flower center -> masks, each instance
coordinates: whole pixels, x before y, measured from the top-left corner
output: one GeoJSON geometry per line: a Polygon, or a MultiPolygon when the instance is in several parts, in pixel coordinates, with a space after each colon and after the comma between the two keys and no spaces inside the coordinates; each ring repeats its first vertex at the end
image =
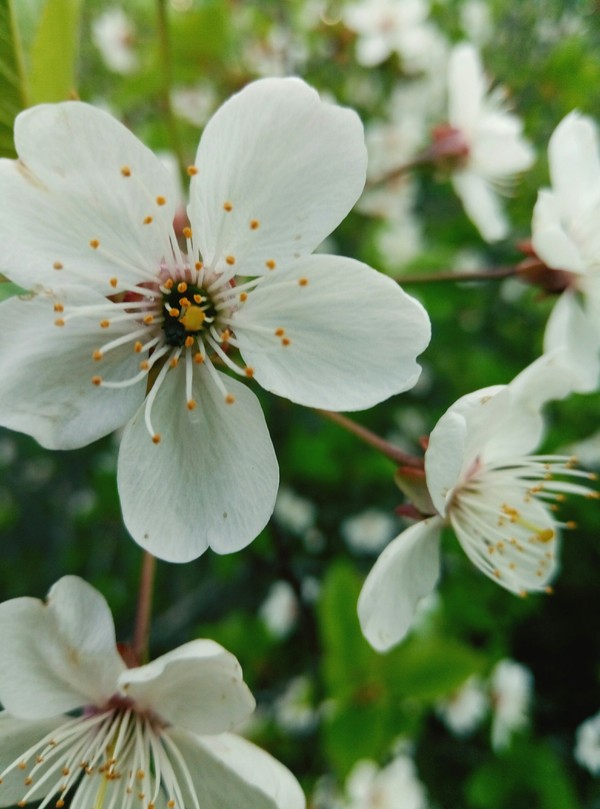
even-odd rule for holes
{"type": "Polygon", "coordinates": [[[164,318],[162,326],[166,343],[171,346],[178,347],[184,346],[188,337],[194,337],[200,332],[214,323],[216,315],[216,308],[207,290],[197,285],[183,281],[176,283],[170,278],[164,285],[162,312],[164,318]]]}

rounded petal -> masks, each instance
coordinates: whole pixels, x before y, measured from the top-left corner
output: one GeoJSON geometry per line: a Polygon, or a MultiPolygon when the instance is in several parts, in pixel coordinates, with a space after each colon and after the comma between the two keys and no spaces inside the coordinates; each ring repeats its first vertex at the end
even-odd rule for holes
{"type": "Polygon", "coordinates": [[[579,246],[565,228],[562,221],[557,197],[552,191],[544,189],[540,191],[534,208],[532,223],[532,243],[536,253],[548,267],[582,273],[586,270],[585,262],[579,246]]]}
{"type": "Polygon", "coordinates": [[[431,433],[425,457],[425,467],[427,486],[434,506],[442,516],[446,516],[446,510],[450,495],[458,482],[465,463],[465,459],[467,435],[467,425],[464,416],[459,413],[447,411],[438,422],[431,433]]]}
{"type": "Polygon", "coordinates": [[[167,255],[175,205],[175,194],[169,174],[158,159],[131,132],[105,112],[80,102],[36,106],[20,114],[15,122],[15,142],[19,161],[0,160],[0,195],[11,203],[4,206],[0,224],[0,271],[26,289],[38,284],[52,286],[60,276],[61,283],[84,283],[106,294],[115,294],[121,287],[109,285],[109,280],[116,277],[120,283],[138,283],[148,277],[148,270],[159,270],[162,257],[167,255]],[[154,218],[151,224],[143,224],[147,216],[154,218]]]}
{"type": "Polygon", "coordinates": [[[472,146],[470,157],[473,163],[482,174],[489,178],[505,178],[528,169],[533,163],[535,159],[535,153],[531,145],[522,135],[522,123],[517,116],[504,112],[488,113],[482,122],[472,146]]]}
{"type": "Polygon", "coordinates": [[[326,255],[316,255],[299,259],[288,269],[262,280],[232,320],[244,360],[253,368],[256,380],[266,389],[300,404],[337,410],[356,410],[369,407],[413,386],[421,373],[415,357],[427,347],[430,336],[430,321],[421,304],[409,296],[391,279],[352,259],[326,255]]]}
{"type": "Polygon", "coordinates": [[[419,600],[430,594],[438,580],[440,569],[439,549],[442,521],[438,516],[417,523],[403,532],[385,548],[367,577],[358,600],[358,614],[363,633],[371,645],[378,651],[386,651],[404,638],[411,626],[419,600]]]}
{"type": "MultiPolygon", "coordinates": [[[[207,737],[198,737],[177,729],[166,731],[180,752],[191,782],[184,791],[185,805],[190,807],[198,805],[203,809],[301,809],[305,806],[300,788],[291,774],[279,763],[250,743],[229,734],[207,737]],[[188,797],[191,785],[198,801],[188,797]]],[[[184,786],[186,779],[180,774],[179,783],[184,786]]]]}
{"type": "Polygon", "coordinates": [[[554,307],[547,323],[544,335],[544,351],[553,353],[560,351],[564,369],[560,376],[566,383],[572,381],[571,390],[581,393],[590,393],[597,390],[600,376],[600,333],[596,313],[585,310],[581,305],[576,295],[567,289],[560,297],[554,307]]]}
{"type": "MultiPolygon", "coordinates": [[[[11,298],[0,304],[0,317],[3,325],[0,335],[0,376],[4,380],[0,390],[0,422],[3,426],[29,434],[45,447],[52,449],[70,449],[86,445],[109,433],[126,422],[136,410],[144,396],[146,380],[122,389],[105,389],[92,384],[92,378],[99,373],[99,364],[92,359],[93,352],[109,340],[125,334],[133,326],[120,323],[113,324],[108,335],[93,315],[72,318],[61,327],[55,325],[56,315],[52,308],[57,300],[74,308],[106,303],[105,299],[97,293],[84,287],[69,287],[51,297],[42,294],[27,298],[11,298]]],[[[138,372],[136,356],[130,344],[113,350],[103,361],[109,371],[108,376],[115,381],[132,377],[138,372]]]]}
{"type": "Polygon", "coordinates": [[[0,701],[10,713],[22,719],[43,719],[87,705],[102,705],[115,691],[118,676],[125,667],[116,648],[115,631],[111,613],[103,596],[83,580],[73,576],[66,576],[57,582],[50,591],[46,602],[27,597],[10,600],[0,605],[0,644],[3,650],[0,660],[0,701]]]}
{"type": "MultiPolygon", "coordinates": [[[[22,760],[24,753],[48,734],[55,730],[64,721],[64,717],[34,721],[29,721],[16,718],[5,712],[0,712],[0,773],[16,761],[22,760]]],[[[17,766],[4,776],[0,784],[0,807],[11,807],[18,804],[31,787],[23,784],[27,773],[17,766]]],[[[41,782],[39,787],[30,796],[29,801],[39,800],[45,796],[45,785],[41,782]]],[[[52,762],[47,765],[38,767],[36,780],[40,782],[45,772],[52,762]]]]}
{"type": "Polygon", "coordinates": [[[464,170],[455,172],[452,177],[452,184],[464,207],[466,213],[486,241],[493,242],[506,238],[509,229],[509,225],[498,196],[485,179],[472,171],[464,170]]]}
{"type": "Polygon", "coordinates": [[[472,44],[464,42],[456,45],[451,52],[448,64],[448,120],[453,127],[460,129],[467,135],[471,135],[480,118],[482,105],[486,92],[488,83],[484,73],[478,51],[472,44]]]}
{"type": "Polygon", "coordinates": [[[247,718],[254,711],[255,701],[243,680],[241,668],[236,658],[218,644],[208,640],[195,640],[183,645],[146,665],[124,671],[119,680],[119,686],[123,694],[133,699],[138,707],[155,713],[170,724],[200,734],[213,734],[228,731],[247,718]]]}
{"type": "Polygon", "coordinates": [[[556,128],[550,139],[548,147],[548,155],[552,185],[558,199],[563,216],[576,217],[589,206],[598,202],[600,195],[600,160],[598,136],[595,124],[591,119],[573,111],[562,120],[556,128]]]}
{"type": "Polygon", "coordinates": [[[201,555],[209,545],[218,553],[229,553],[245,547],[261,532],[272,513],[278,486],[278,466],[260,405],[256,397],[244,384],[219,373],[220,380],[236,401],[229,405],[205,366],[196,366],[192,394],[197,406],[191,412],[186,406],[185,369],[182,362],[177,369],[169,372],[156,397],[152,410],[152,420],[163,440],[154,444],[145,425],[143,405],[125,428],[120,449],[118,469],[118,485],[125,524],[135,541],[161,559],[184,563],[201,555]]]}
{"type": "Polygon", "coordinates": [[[266,261],[280,265],[294,257],[311,253],[348,213],[362,192],[366,175],[366,152],[361,121],[353,111],[322,102],[316,92],[298,78],[258,80],[231,98],[218,110],[204,131],[196,159],[198,174],[192,178],[189,217],[205,264],[212,268],[227,267],[224,257],[234,257],[241,275],[260,275],[268,272],[266,261]]]}

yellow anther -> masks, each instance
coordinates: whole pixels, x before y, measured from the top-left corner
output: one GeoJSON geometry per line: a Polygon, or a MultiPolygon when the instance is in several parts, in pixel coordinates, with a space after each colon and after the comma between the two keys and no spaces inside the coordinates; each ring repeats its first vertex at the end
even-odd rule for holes
{"type": "Polygon", "coordinates": [[[235,397],[231,394],[227,394],[225,398],[226,405],[227,404],[233,404],[235,401],[235,397]]]}
{"type": "Polygon", "coordinates": [[[277,328],[274,333],[276,335],[274,336],[282,337],[285,333],[285,329],[280,327],[281,328],[277,328]]]}
{"type": "Polygon", "coordinates": [[[55,312],[60,313],[64,311],[64,307],[62,304],[58,303],[56,303],[53,308],[55,312]]]}
{"type": "Polygon", "coordinates": [[[152,436],[152,441],[155,445],[156,444],[160,443],[161,439],[161,438],[160,434],[157,433],[152,436]]]}
{"type": "Polygon", "coordinates": [[[59,327],[63,327],[65,325],[65,321],[63,318],[59,318],[54,321],[55,325],[59,327]]]}
{"type": "Polygon", "coordinates": [[[265,262],[266,267],[270,270],[274,270],[276,266],[276,262],[272,259],[270,259],[265,262]]]}
{"type": "Polygon", "coordinates": [[[175,368],[178,366],[179,362],[179,358],[177,357],[172,357],[169,363],[169,364],[171,368],[175,368]]]}
{"type": "Polygon", "coordinates": [[[114,288],[116,288],[118,284],[118,279],[115,277],[114,277],[109,280],[110,285],[114,288]]]}
{"type": "Polygon", "coordinates": [[[99,240],[94,238],[95,239],[91,239],[89,243],[90,247],[97,250],[100,244],[99,240]]]}
{"type": "Polygon", "coordinates": [[[168,809],[175,809],[176,805],[175,801],[172,799],[170,799],[167,803],[167,805],[168,809]]]}
{"type": "Polygon", "coordinates": [[[93,360],[98,361],[100,361],[103,357],[103,352],[99,350],[95,350],[92,355],[93,360]]]}
{"type": "Polygon", "coordinates": [[[197,352],[194,356],[194,362],[199,365],[203,363],[205,358],[203,354],[201,352],[197,352]]]}
{"type": "Polygon", "coordinates": [[[187,226],[183,228],[182,232],[184,236],[186,239],[190,239],[192,236],[192,232],[191,228],[187,226]]]}
{"type": "Polygon", "coordinates": [[[141,352],[143,348],[143,344],[139,341],[136,341],[134,345],[134,349],[133,349],[135,353],[139,353],[141,352]]]}
{"type": "Polygon", "coordinates": [[[64,265],[59,261],[55,261],[53,264],[53,268],[56,270],[60,270],[64,268],[63,267],[64,265]]]}
{"type": "Polygon", "coordinates": [[[198,174],[198,168],[194,165],[189,165],[187,168],[187,172],[189,176],[194,176],[198,174]]]}
{"type": "Polygon", "coordinates": [[[180,310],[174,307],[173,307],[168,310],[169,316],[176,318],[178,318],[180,314],[180,310]]]}
{"type": "Polygon", "coordinates": [[[29,776],[24,779],[24,785],[27,786],[31,785],[33,782],[33,778],[30,776],[29,776]]]}
{"type": "Polygon", "coordinates": [[[186,282],[182,281],[178,283],[177,287],[177,291],[180,293],[185,293],[187,290],[188,286],[186,282]]]}
{"type": "Polygon", "coordinates": [[[251,367],[247,367],[243,370],[245,371],[245,375],[249,378],[252,378],[254,375],[254,369],[251,367]]]}
{"type": "Polygon", "coordinates": [[[195,266],[194,264],[196,270],[199,271],[203,268],[203,263],[199,260],[195,262],[195,266]]]}
{"type": "Polygon", "coordinates": [[[109,328],[110,324],[110,321],[106,319],[100,321],[100,327],[104,329],[109,328]]]}
{"type": "Polygon", "coordinates": [[[168,278],[165,282],[164,284],[164,288],[168,290],[172,289],[174,285],[174,281],[172,278],[168,278]]]}
{"type": "Polygon", "coordinates": [[[144,360],[139,363],[140,370],[146,371],[149,370],[149,362],[146,360],[144,360]]]}
{"type": "Polygon", "coordinates": [[[153,217],[149,215],[143,219],[143,223],[144,225],[148,225],[152,223],[153,221],[153,217]]]}
{"type": "Polygon", "coordinates": [[[231,255],[228,255],[225,260],[228,265],[233,266],[235,263],[235,257],[231,255]]]}
{"type": "Polygon", "coordinates": [[[180,298],[179,303],[182,308],[186,308],[190,306],[191,306],[191,302],[187,297],[184,297],[180,298]]]}
{"type": "Polygon", "coordinates": [[[577,527],[577,523],[574,521],[567,521],[565,525],[566,528],[569,529],[576,529],[577,527]]]}
{"type": "Polygon", "coordinates": [[[153,315],[149,314],[150,315],[146,315],[143,319],[143,321],[145,325],[149,325],[153,323],[154,319],[153,315]]]}
{"type": "Polygon", "coordinates": [[[131,170],[129,166],[123,166],[121,169],[121,174],[125,177],[130,177],[131,175],[131,170]]]}
{"type": "Polygon", "coordinates": [[[99,386],[102,384],[102,377],[98,376],[93,376],[91,380],[94,385],[99,386]]]}
{"type": "Polygon", "coordinates": [[[190,336],[189,336],[185,338],[185,343],[184,343],[186,348],[190,348],[193,346],[194,342],[194,338],[190,336]]]}
{"type": "Polygon", "coordinates": [[[298,284],[301,286],[307,286],[309,282],[307,278],[304,277],[299,279],[298,284]]]}
{"type": "Polygon", "coordinates": [[[554,538],[555,534],[552,529],[545,529],[540,531],[536,534],[536,538],[540,541],[545,543],[550,541],[554,538]]]}
{"type": "Polygon", "coordinates": [[[227,212],[231,212],[233,208],[233,206],[231,202],[227,201],[223,204],[223,209],[227,212]]]}
{"type": "Polygon", "coordinates": [[[71,772],[69,768],[68,767],[64,767],[62,770],[63,777],[64,776],[68,776],[70,773],[71,772]]]}
{"type": "Polygon", "coordinates": [[[222,333],[220,339],[221,343],[226,343],[231,339],[232,333],[226,327],[222,333]]]}
{"type": "MultiPolygon", "coordinates": [[[[188,300],[188,304],[185,308],[185,310],[181,315],[179,320],[187,331],[194,332],[200,331],[206,318],[204,311],[199,306],[191,305],[188,300]]],[[[187,340],[188,339],[192,341],[189,345],[193,344],[193,338],[189,337],[186,340],[186,345],[188,345],[187,340]]]]}
{"type": "Polygon", "coordinates": [[[546,586],[544,589],[547,594],[549,594],[549,595],[554,593],[554,589],[550,586],[546,586]]]}
{"type": "Polygon", "coordinates": [[[196,304],[200,305],[203,301],[201,294],[197,293],[193,295],[193,299],[196,304]]]}
{"type": "Polygon", "coordinates": [[[241,302],[245,302],[247,300],[248,296],[246,292],[242,292],[239,297],[241,302]]]}
{"type": "Polygon", "coordinates": [[[287,347],[288,346],[291,344],[291,340],[289,338],[285,337],[283,337],[281,341],[282,345],[287,347]]]}
{"type": "Polygon", "coordinates": [[[191,411],[195,409],[197,405],[196,401],[192,399],[189,399],[187,403],[187,408],[190,412],[191,411]]]}
{"type": "Polygon", "coordinates": [[[259,228],[260,224],[259,220],[255,219],[254,219],[250,221],[249,225],[252,230],[255,230],[259,228]]]}
{"type": "Polygon", "coordinates": [[[166,199],[164,196],[160,195],[156,197],[156,204],[159,206],[164,206],[166,203],[166,199]]]}

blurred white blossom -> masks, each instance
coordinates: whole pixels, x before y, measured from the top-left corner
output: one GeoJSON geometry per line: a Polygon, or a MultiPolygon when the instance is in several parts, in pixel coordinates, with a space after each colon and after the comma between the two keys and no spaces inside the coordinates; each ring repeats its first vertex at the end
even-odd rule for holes
{"type": "Polygon", "coordinates": [[[576,734],[576,743],[574,752],[575,758],[579,764],[587,769],[594,775],[600,775],[600,712],[583,722],[577,729],[576,734]]]}
{"type": "Polygon", "coordinates": [[[473,675],[465,681],[461,687],[446,699],[438,703],[436,709],[439,716],[447,727],[457,736],[467,736],[479,727],[489,708],[489,700],[485,686],[480,677],[473,675]]]}
{"type": "Polygon", "coordinates": [[[298,619],[299,607],[297,598],[291,585],[287,581],[279,580],[272,584],[265,600],[259,608],[259,615],[271,635],[279,639],[283,639],[288,636],[295,626],[298,619]]]}
{"type": "Polygon", "coordinates": [[[360,553],[377,553],[391,540],[397,529],[397,520],[390,513],[374,508],[370,508],[356,515],[344,519],[340,528],[343,538],[351,550],[360,553]]]}
{"type": "Polygon", "coordinates": [[[102,12],[92,23],[92,40],[98,49],[105,64],[111,71],[125,75],[133,72],[137,69],[139,61],[134,47],[136,32],[134,24],[120,7],[113,7],[102,12]]]}

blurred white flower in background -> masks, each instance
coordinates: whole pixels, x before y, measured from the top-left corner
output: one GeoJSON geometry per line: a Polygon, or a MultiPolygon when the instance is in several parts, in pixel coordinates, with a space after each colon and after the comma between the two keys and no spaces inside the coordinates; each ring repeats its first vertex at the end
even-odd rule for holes
{"type": "Polygon", "coordinates": [[[92,40],[98,49],[105,64],[111,71],[125,75],[132,73],[138,68],[139,60],[134,47],[136,36],[135,25],[119,6],[106,10],[93,21],[91,29],[92,40]]]}
{"type": "Polygon", "coordinates": [[[380,769],[374,761],[363,760],[356,763],[347,778],[345,785],[345,798],[341,803],[341,809],[426,809],[429,805],[423,784],[419,780],[413,760],[409,756],[399,755],[388,764],[380,769]]]}
{"type": "Polygon", "coordinates": [[[437,714],[447,727],[457,736],[467,736],[476,730],[480,725],[490,707],[489,699],[485,685],[480,677],[476,675],[472,675],[448,698],[439,702],[436,707],[437,714]]]}
{"type": "Polygon", "coordinates": [[[310,679],[306,676],[300,675],[289,682],[285,690],[273,703],[274,718],[277,725],[286,732],[292,734],[300,734],[310,732],[315,728],[319,718],[319,712],[312,704],[312,687],[310,679]]]}
{"type": "Polygon", "coordinates": [[[525,728],[528,724],[533,694],[533,676],[530,670],[521,664],[512,660],[505,659],[498,662],[491,675],[490,684],[493,713],[491,737],[493,747],[497,752],[508,747],[513,734],[525,728]]]}
{"type": "Polygon", "coordinates": [[[271,585],[267,597],[260,607],[258,613],[270,634],[277,639],[283,640],[289,635],[297,623],[299,612],[298,600],[292,587],[287,581],[278,580],[271,585]]]}
{"type": "Polygon", "coordinates": [[[575,758],[579,764],[587,769],[594,775],[600,775],[600,712],[580,724],[576,732],[576,741],[574,753],[575,758]]]}
{"type": "Polygon", "coordinates": [[[297,536],[301,536],[314,527],[316,519],[316,507],[314,503],[298,494],[287,486],[281,486],[278,492],[272,517],[284,528],[297,536]]]}
{"type": "Polygon", "coordinates": [[[340,529],[342,535],[349,548],[355,552],[362,553],[377,553],[391,540],[397,530],[398,522],[393,515],[380,509],[370,508],[358,514],[343,520],[340,529]]]}

